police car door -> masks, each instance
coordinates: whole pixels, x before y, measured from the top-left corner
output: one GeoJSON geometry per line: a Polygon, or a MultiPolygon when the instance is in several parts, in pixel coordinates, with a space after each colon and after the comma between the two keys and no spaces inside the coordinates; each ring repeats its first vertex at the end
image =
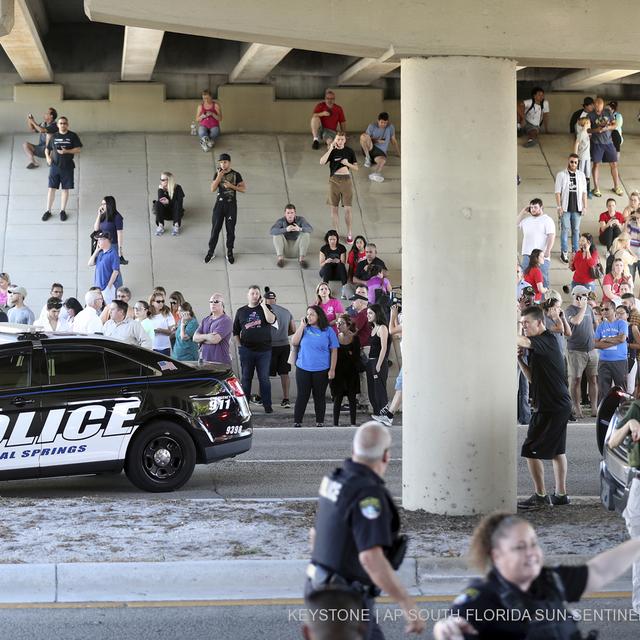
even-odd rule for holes
{"type": "Polygon", "coordinates": [[[56,475],[60,473],[59,466],[71,466],[70,472],[84,471],[76,465],[87,465],[87,473],[118,468],[124,443],[131,437],[136,425],[136,420],[146,389],[146,384],[128,386],[124,380],[110,380],[103,349],[97,346],[61,344],[57,342],[46,346],[46,366],[49,385],[43,388],[42,406],[44,425],[42,431],[40,461],[41,475],[56,475]]]}
{"type": "Polygon", "coordinates": [[[0,479],[38,477],[38,446],[33,446],[42,424],[40,415],[39,380],[33,366],[33,351],[31,343],[25,343],[12,347],[4,347],[0,356],[0,479]]]}

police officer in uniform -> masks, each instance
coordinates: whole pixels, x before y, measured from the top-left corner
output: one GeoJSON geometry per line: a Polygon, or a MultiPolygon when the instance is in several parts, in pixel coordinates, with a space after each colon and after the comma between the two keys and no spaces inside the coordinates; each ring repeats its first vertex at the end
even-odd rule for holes
{"type": "Polygon", "coordinates": [[[390,458],[391,435],[381,423],[370,421],[357,428],[353,443],[353,456],[329,476],[324,477],[320,486],[315,529],[310,530],[313,546],[312,558],[307,570],[306,595],[328,587],[343,586],[361,595],[369,622],[367,640],[385,640],[382,631],[375,621],[374,598],[383,590],[400,605],[407,622],[406,629],[407,633],[420,633],[425,625],[419,618],[415,602],[399,581],[394,570],[400,566],[406,549],[407,537],[399,535],[400,525],[399,514],[383,480],[390,458]]]}
{"type": "Polygon", "coordinates": [[[235,260],[233,252],[235,237],[235,229],[237,218],[237,201],[236,196],[237,192],[244,193],[247,189],[240,173],[231,168],[231,158],[229,154],[223,152],[219,157],[219,162],[217,173],[212,182],[210,189],[212,193],[217,193],[212,215],[212,226],[208,251],[204,259],[207,264],[215,255],[215,250],[223,223],[226,231],[227,259],[229,263],[233,264],[235,260]]]}
{"type": "MultiPolygon", "coordinates": [[[[585,592],[596,592],[625,572],[640,555],[640,540],[630,540],[596,556],[583,565],[543,567],[543,554],[532,526],[523,518],[505,513],[497,513],[485,517],[475,529],[471,542],[470,557],[476,568],[488,571],[484,578],[475,580],[453,603],[451,617],[437,622],[434,629],[435,640],[462,640],[466,638],[481,640],[582,640],[583,636],[565,603],[578,601],[585,592]]],[[[597,639],[597,632],[592,631],[585,638],[597,639]]]]}

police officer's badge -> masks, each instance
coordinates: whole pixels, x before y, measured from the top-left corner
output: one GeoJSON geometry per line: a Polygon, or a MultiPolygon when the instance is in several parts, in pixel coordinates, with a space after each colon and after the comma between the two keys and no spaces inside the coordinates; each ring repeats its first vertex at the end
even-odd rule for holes
{"type": "Polygon", "coordinates": [[[453,602],[453,606],[459,606],[475,600],[478,596],[480,592],[474,588],[467,588],[464,592],[457,597],[453,602]]]}
{"type": "Polygon", "coordinates": [[[369,497],[364,499],[359,502],[359,507],[361,512],[364,517],[371,520],[375,519],[379,517],[381,513],[381,504],[379,499],[375,497],[369,497]]]}

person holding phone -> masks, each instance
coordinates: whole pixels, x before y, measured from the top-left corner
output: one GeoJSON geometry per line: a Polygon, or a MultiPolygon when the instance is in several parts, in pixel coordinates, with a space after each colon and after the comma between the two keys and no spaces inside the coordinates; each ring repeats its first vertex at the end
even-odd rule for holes
{"type": "Polygon", "coordinates": [[[48,184],[47,209],[42,217],[42,221],[47,221],[52,215],[51,211],[57,190],[61,189],[61,200],[60,221],[66,221],[68,217],[66,210],[70,190],[74,188],[74,171],[75,167],[74,156],[80,153],[82,149],[82,144],[77,134],[69,130],[68,119],[63,115],[58,120],[58,132],[51,135],[45,150],[46,161],[50,168],[48,184]]]}
{"type": "Polygon", "coordinates": [[[27,123],[29,130],[39,134],[39,139],[36,145],[29,142],[23,142],[23,150],[29,161],[26,169],[33,169],[40,166],[35,157],[45,158],[45,149],[52,135],[58,132],[58,128],[56,123],[57,115],[57,110],[51,107],[47,110],[41,123],[37,123],[32,113],[28,114],[27,123]]]}
{"type": "Polygon", "coordinates": [[[191,304],[185,301],[181,303],[178,310],[179,320],[177,324],[175,335],[175,342],[172,348],[172,357],[181,361],[197,361],[199,353],[199,345],[194,342],[193,338],[198,328],[198,322],[195,316],[191,304]]]}
{"type": "Polygon", "coordinates": [[[212,226],[208,250],[204,260],[207,265],[215,256],[215,252],[220,232],[224,223],[226,232],[227,258],[229,264],[233,264],[235,260],[233,252],[235,240],[235,227],[237,219],[237,192],[245,193],[246,186],[240,173],[231,168],[231,155],[222,152],[219,157],[217,172],[211,184],[211,192],[217,194],[212,214],[212,226]]]}
{"type": "Polygon", "coordinates": [[[271,359],[272,337],[271,327],[276,321],[276,317],[261,295],[261,288],[257,285],[251,285],[247,292],[247,298],[248,304],[239,308],[236,313],[233,325],[233,334],[236,338],[242,373],[241,382],[245,395],[250,398],[254,369],[257,373],[260,389],[260,394],[265,413],[273,413],[271,398],[271,386],[269,376],[271,359]]]}

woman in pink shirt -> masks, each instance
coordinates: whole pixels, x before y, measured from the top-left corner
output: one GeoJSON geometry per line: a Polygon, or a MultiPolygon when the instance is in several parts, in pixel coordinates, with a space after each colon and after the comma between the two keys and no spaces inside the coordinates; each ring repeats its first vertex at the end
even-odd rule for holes
{"type": "Polygon", "coordinates": [[[214,100],[209,90],[203,90],[202,95],[202,102],[198,107],[196,114],[196,121],[198,125],[198,134],[203,151],[208,152],[215,144],[215,140],[220,134],[220,124],[222,117],[220,104],[214,100]]]}
{"type": "Polygon", "coordinates": [[[337,334],[336,320],[338,316],[344,313],[344,309],[342,304],[339,300],[332,296],[331,290],[326,282],[321,282],[316,289],[317,303],[323,310],[330,325],[337,334]]]}

